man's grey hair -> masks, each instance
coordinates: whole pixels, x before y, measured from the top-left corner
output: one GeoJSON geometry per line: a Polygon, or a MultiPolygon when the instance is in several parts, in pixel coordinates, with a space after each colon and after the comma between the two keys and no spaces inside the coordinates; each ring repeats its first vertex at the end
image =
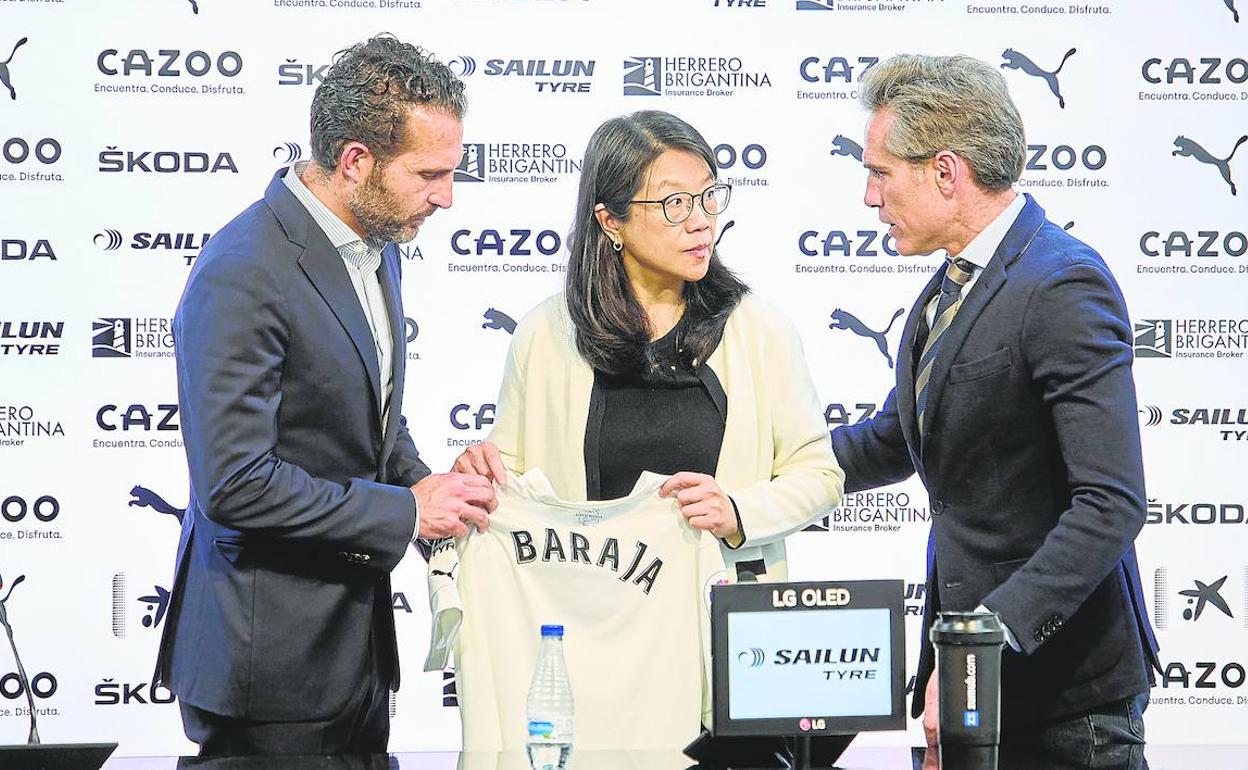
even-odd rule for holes
{"type": "Polygon", "coordinates": [[[384,164],[411,147],[418,138],[407,136],[406,127],[410,107],[418,106],[442,110],[461,120],[466,110],[464,85],[445,64],[435,60],[423,49],[400,41],[390,34],[381,34],[339,52],[313,97],[311,109],[311,145],[313,161],[324,170],[335,170],[344,144],[353,141],[361,142],[384,164]]]}
{"type": "Polygon", "coordinates": [[[905,54],[892,57],[866,72],[860,90],[860,102],[872,112],[889,109],[893,119],[884,146],[892,154],[912,162],[929,159],[942,151],[949,150],[967,160],[976,183],[990,190],[1004,190],[1019,179],[1024,168],[1026,146],[1022,122],[1001,74],[989,64],[968,56],[934,56],[905,54]]]}

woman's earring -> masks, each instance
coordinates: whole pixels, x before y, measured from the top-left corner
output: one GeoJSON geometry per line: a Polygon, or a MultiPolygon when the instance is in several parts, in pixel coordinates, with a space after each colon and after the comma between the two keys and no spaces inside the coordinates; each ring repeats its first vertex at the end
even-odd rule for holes
{"type": "Polygon", "coordinates": [[[611,243],[612,247],[616,252],[622,252],[622,241],[612,239],[611,243]]]}

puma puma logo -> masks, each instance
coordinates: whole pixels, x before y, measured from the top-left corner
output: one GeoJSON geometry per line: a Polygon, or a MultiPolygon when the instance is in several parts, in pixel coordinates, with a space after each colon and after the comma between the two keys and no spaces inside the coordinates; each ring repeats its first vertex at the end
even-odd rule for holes
{"type": "Polygon", "coordinates": [[[1176,149],[1172,152],[1172,156],[1180,156],[1191,157],[1202,163],[1213,165],[1218,169],[1223,179],[1230,187],[1232,196],[1237,195],[1237,188],[1232,180],[1230,167],[1229,163],[1240,146],[1248,139],[1248,135],[1241,136],[1234,146],[1230,154],[1224,159],[1217,158],[1195,141],[1180,135],[1173,141],[1176,149]]]}
{"type": "Polygon", "coordinates": [[[503,329],[509,334],[514,334],[516,326],[516,321],[506,314],[493,308],[490,308],[482,315],[487,321],[481,325],[483,329],[503,329]]]}
{"type": "Polygon", "coordinates": [[[863,155],[863,147],[856,142],[839,134],[832,139],[832,148],[829,155],[836,156],[845,156],[852,157],[861,162],[863,155]]]}
{"type": "Polygon", "coordinates": [[[834,330],[841,329],[848,330],[859,336],[874,340],[880,352],[886,359],[890,369],[894,367],[894,361],[888,350],[887,335],[895,322],[904,312],[904,308],[899,308],[893,315],[885,329],[880,332],[873,331],[854,315],[838,308],[831,313],[832,322],[828,327],[834,330]]]}
{"type": "Polygon", "coordinates": [[[28,38],[23,36],[14,46],[7,59],[0,63],[0,83],[7,89],[12,100],[16,100],[16,92],[12,84],[11,73],[9,65],[17,51],[21,46],[28,42],[28,38]]]}
{"type": "Polygon", "coordinates": [[[1004,61],[1000,67],[1018,69],[1029,75],[1044,79],[1052,92],[1058,99],[1060,108],[1065,109],[1065,100],[1061,94],[1057,76],[1061,71],[1069,57],[1076,53],[1076,49],[1072,48],[1067,51],[1058,67],[1051,72],[1042,69],[1025,55],[1012,49],[1006,49],[1002,54],[1004,61]]]}
{"type": "Polygon", "coordinates": [[[186,509],[175,508],[156,493],[146,488],[135,485],[130,492],[133,499],[127,504],[131,507],[148,507],[161,514],[173,515],[181,525],[186,509]]]}
{"type": "Polygon", "coordinates": [[[430,569],[430,576],[444,576],[451,579],[454,579],[454,573],[459,566],[458,562],[448,571],[444,571],[436,569],[430,569]]]}
{"type": "Polygon", "coordinates": [[[1227,7],[1232,12],[1234,19],[1234,23],[1239,23],[1240,19],[1237,9],[1236,11],[1234,0],[1222,0],[1227,7]]]}

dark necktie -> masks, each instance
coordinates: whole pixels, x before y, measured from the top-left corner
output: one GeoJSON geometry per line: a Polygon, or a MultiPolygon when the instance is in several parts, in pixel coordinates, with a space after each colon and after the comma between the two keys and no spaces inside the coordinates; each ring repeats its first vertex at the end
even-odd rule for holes
{"type": "Polygon", "coordinates": [[[959,257],[948,260],[942,283],[933,323],[916,368],[917,374],[915,382],[916,410],[920,436],[922,434],[927,403],[928,387],[934,362],[946,332],[962,303],[961,294],[962,289],[974,274],[975,265],[959,257]]]}

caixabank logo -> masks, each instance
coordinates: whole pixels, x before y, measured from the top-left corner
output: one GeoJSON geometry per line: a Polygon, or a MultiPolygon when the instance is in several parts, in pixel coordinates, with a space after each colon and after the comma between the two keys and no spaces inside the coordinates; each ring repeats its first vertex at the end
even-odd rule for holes
{"type": "Polygon", "coordinates": [[[1154,569],[1154,595],[1153,618],[1154,627],[1163,630],[1187,626],[1220,635],[1232,632],[1248,634],[1248,567],[1240,565],[1233,568],[1197,572],[1165,566],[1154,569]]]}
{"type": "MultiPolygon", "coordinates": [[[[1154,570],[1154,594],[1153,623],[1158,630],[1173,633],[1189,629],[1189,633],[1225,641],[1222,649],[1242,649],[1243,634],[1248,634],[1248,567],[1238,566],[1201,571],[1163,567],[1154,570]]],[[[1242,662],[1223,655],[1188,655],[1163,664],[1160,685],[1167,693],[1152,697],[1150,702],[1162,706],[1232,707],[1241,708],[1248,703],[1244,688],[1248,681],[1248,670],[1242,662]]]]}
{"type": "Polygon", "coordinates": [[[92,343],[91,350],[93,358],[171,358],[174,354],[174,343],[171,319],[166,317],[98,317],[92,323],[92,343]]]}
{"type": "Polygon", "coordinates": [[[1140,86],[1136,96],[1139,101],[1176,105],[1189,104],[1193,102],[1218,103],[1230,106],[1234,103],[1248,101],[1248,58],[1204,55],[1184,56],[1169,56],[1155,55],[1142,60],[1139,68],[1140,86]]]}
{"type": "Polygon", "coordinates": [[[66,437],[62,422],[27,404],[0,403],[0,447],[11,446],[25,446],[32,442],[41,442],[66,437]]]}
{"type": "Polygon", "coordinates": [[[590,94],[593,83],[596,61],[591,59],[511,59],[495,58],[483,59],[480,66],[476,57],[461,55],[446,62],[452,71],[462,79],[481,78],[493,82],[513,83],[531,86],[537,93],[554,94],[590,94]]]}
{"type": "Polygon", "coordinates": [[[26,320],[0,320],[0,358],[41,358],[60,355],[61,351],[61,341],[66,324],[62,321],[26,320]]]}
{"type": "Polygon", "coordinates": [[[208,232],[143,230],[127,233],[115,228],[104,228],[93,235],[92,242],[100,251],[107,252],[123,251],[129,253],[155,256],[182,260],[187,267],[191,266],[202,248],[206,246],[213,234],[208,232]]]}
{"type": "Polygon", "coordinates": [[[94,93],[103,95],[150,94],[173,97],[199,95],[244,96],[246,89],[236,80],[244,68],[243,56],[234,50],[212,51],[166,47],[130,49],[104,48],[96,55],[96,70],[104,79],[94,82],[94,93]]]}
{"type": "Polygon", "coordinates": [[[1136,267],[1137,274],[1162,275],[1248,276],[1248,260],[1241,259],[1248,253],[1248,235],[1237,229],[1192,228],[1168,230],[1153,229],[1144,232],[1137,241],[1142,258],[1136,267]]]}
{"type": "Polygon", "coordinates": [[[799,101],[814,100],[852,101],[858,99],[858,85],[864,75],[881,60],[880,55],[837,51],[826,53],[811,53],[798,60],[797,73],[801,82],[795,96],[799,101]]]}
{"type": "Polygon", "coordinates": [[[1136,359],[1243,359],[1248,346],[1248,318],[1153,318],[1143,319],[1134,323],[1134,350],[1136,359]]]}
{"type": "Polygon", "coordinates": [[[113,575],[111,582],[112,596],[112,632],[116,638],[126,638],[132,629],[132,624],[136,622],[133,618],[138,617],[137,623],[140,628],[146,630],[154,630],[159,628],[168,611],[171,593],[167,588],[159,585],[153,585],[139,596],[135,596],[130,590],[128,573],[120,572],[113,575]],[[141,606],[141,610],[135,607],[136,602],[141,606]]]}
{"type": "Polygon", "coordinates": [[[460,163],[454,173],[454,182],[489,183],[550,184],[574,178],[582,169],[582,159],[569,153],[567,144],[560,142],[526,140],[522,141],[496,141],[464,144],[460,163]]]}
{"type": "Polygon", "coordinates": [[[623,61],[623,96],[706,97],[730,97],[743,93],[772,89],[771,77],[769,73],[745,62],[740,56],[632,56],[623,61]]]}
{"type": "Polygon", "coordinates": [[[0,183],[57,183],[65,181],[66,177],[60,171],[63,152],[63,145],[58,138],[46,136],[17,136],[0,134],[0,183]]]}
{"type": "Polygon", "coordinates": [[[49,494],[9,494],[0,501],[0,541],[11,544],[26,544],[47,540],[64,540],[64,535],[60,528],[61,504],[56,496],[49,494]]]}
{"type": "Polygon", "coordinates": [[[44,238],[22,233],[0,232],[0,266],[21,263],[33,263],[54,262],[58,260],[56,251],[50,238],[44,238]]]}
{"type": "Polygon", "coordinates": [[[1178,427],[1190,432],[1198,432],[1223,441],[1241,441],[1248,442],[1248,407],[1202,405],[1193,407],[1189,406],[1178,407],[1167,411],[1156,405],[1142,405],[1139,411],[1141,422],[1146,431],[1159,429],[1163,426],[1178,427]]]}
{"type": "Polygon", "coordinates": [[[566,271],[566,263],[560,258],[564,241],[556,229],[521,225],[510,227],[460,228],[452,233],[449,246],[453,256],[447,262],[448,273],[476,275],[505,274],[520,275],[547,275],[566,271]]]}

